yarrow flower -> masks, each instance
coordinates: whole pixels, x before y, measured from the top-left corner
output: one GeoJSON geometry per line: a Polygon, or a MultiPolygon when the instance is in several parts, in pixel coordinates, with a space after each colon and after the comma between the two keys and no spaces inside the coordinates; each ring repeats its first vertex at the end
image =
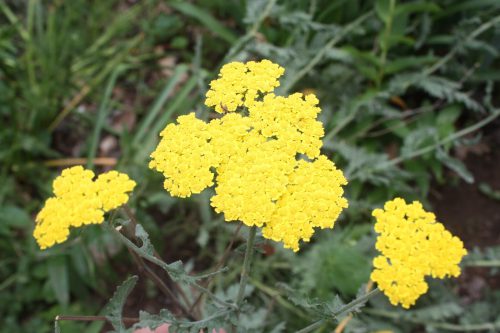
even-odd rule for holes
{"type": "Polygon", "coordinates": [[[385,203],[384,209],[375,209],[372,214],[376,218],[375,231],[380,234],[377,239],[376,248],[382,253],[373,260],[374,270],[370,277],[388,297],[393,305],[401,304],[404,308],[408,308],[414,304],[418,298],[428,290],[428,286],[425,280],[426,276],[443,279],[448,276],[455,277],[460,276],[460,269],[458,265],[467,252],[464,248],[461,240],[447,231],[441,223],[437,222],[434,214],[424,210],[421,203],[416,201],[408,205],[401,197],[385,203]]]}
{"type": "Polygon", "coordinates": [[[36,218],[36,224],[33,235],[41,249],[45,249],[58,243],[62,243],[69,237],[70,227],[79,227],[83,225],[103,223],[104,219],[104,213],[120,206],[128,201],[128,192],[132,191],[136,184],[125,174],[116,171],[112,171],[99,175],[95,181],[93,179],[95,175],[91,170],[87,170],[80,166],[65,169],[53,182],[53,191],[55,196],[48,199],[36,218]]]}
{"type": "Polygon", "coordinates": [[[222,67],[218,79],[211,82],[205,103],[217,112],[226,114],[207,123],[198,119],[192,114],[178,117],[177,124],[169,124],[161,133],[161,141],[151,156],[150,167],[163,173],[165,180],[164,186],[173,196],[187,197],[215,184],[215,194],[211,199],[211,204],[217,213],[223,213],[226,221],[241,221],[248,226],[262,227],[263,237],[284,243],[284,247],[298,251],[300,241],[309,241],[314,232],[314,228],[332,228],[342,209],[348,206],[341,186],[348,184],[343,175],[327,157],[319,154],[324,133],[323,124],[316,119],[319,112],[318,100],[313,94],[305,95],[298,93],[287,96],[277,96],[272,92],[279,84],[278,78],[284,73],[284,68],[267,60],[259,62],[229,63],[222,67]],[[248,117],[233,111],[244,111],[248,111],[248,117]]]}
{"type": "Polygon", "coordinates": [[[278,78],[284,73],[284,69],[280,66],[268,60],[264,60],[260,62],[251,61],[246,63],[234,62],[225,65],[221,68],[218,79],[214,80],[210,83],[211,89],[207,92],[205,105],[214,107],[215,111],[221,113],[228,111],[234,111],[241,106],[251,107],[260,93],[265,93],[272,92],[279,84],[278,78]]]}

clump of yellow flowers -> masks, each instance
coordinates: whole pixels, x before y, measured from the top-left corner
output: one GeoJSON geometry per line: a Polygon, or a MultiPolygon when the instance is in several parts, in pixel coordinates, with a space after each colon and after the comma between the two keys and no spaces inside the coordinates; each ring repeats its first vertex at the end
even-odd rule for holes
{"type": "MultiPolygon", "coordinates": [[[[233,62],[223,66],[217,79],[211,82],[211,89],[207,92],[205,103],[222,116],[207,122],[197,119],[193,113],[177,117],[177,123],[169,124],[160,134],[161,140],[151,156],[150,167],[162,173],[165,177],[164,186],[173,196],[188,197],[212,186],[216,190],[210,201],[216,212],[223,213],[226,221],[242,221],[246,226],[261,227],[263,237],[283,243],[285,247],[297,252],[301,241],[309,242],[316,228],[332,228],[341,212],[348,204],[343,195],[343,187],[347,182],[342,172],[320,151],[324,129],[317,117],[320,111],[318,99],[312,94],[297,93],[287,96],[277,96],[272,92],[280,84],[278,79],[285,72],[282,67],[267,60],[257,62],[233,62]]],[[[372,214],[376,219],[375,230],[379,235],[375,246],[381,254],[374,258],[371,278],[388,297],[392,304],[409,308],[428,288],[425,277],[443,278],[460,274],[459,264],[466,253],[462,241],[448,232],[432,213],[425,211],[419,201],[408,204],[400,197],[386,203],[383,209],[375,209],[372,214]]],[[[93,171],[77,166],[63,170],[53,183],[54,197],[49,198],[36,218],[37,223],[33,234],[42,250],[67,240],[71,227],[104,222],[104,212],[117,208],[128,201],[128,195],[137,184],[125,174],[113,171],[99,175],[95,181],[93,171]]]]}
{"type": "Polygon", "coordinates": [[[425,277],[443,278],[447,276],[457,277],[460,273],[460,269],[458,265],[466,253],[461,240],[447,231],[441,223],[437,222],[434,214],[425,211],[420,203],[416,201],[408,205],[401,197],[385,203],[384,209],[375,209],[372,214],[376,218],[375,231],[380,234],[377,239],[376,248],[382,253],[373,260],[374,270],[370,277],[388,297],[393,305],[401,304],[404,308],[408,308],[415,303],[418,297],[425,293],[428,288],[425,277]]]}
{"type": "Polygon", "coordinates": [[[48,199],[36,218],[36,224],[33,235],[42,250],[57,244],[63,242],[69,237],[70,227],[78,227],[89,224],[98,224],[104,222],[104,213],[120,206],[128,201],[128,192],[132,191],[136,184],[125,174],[116,171],[112,171],[99,175],[94,182],[95,175],[91,170],[87,170],[80,166],[75,166],[64,170],[53,182],[53,191],[55,196],[48,199]]]}
{"type": "Polygon", "coordinates": [[[287,96],[276,96],[273,92],[279,85],[279,77],[285,72],[282,67],[267,60],[258,62],[252,61],[246,63],[234,62],[224,65],[219,74],[219,78],[211,82],[211,89],[207,92],[205,104],[224,115],[207,123],[196,118],[193,113],[178,117],[177,124],[169,124],[161,133],[161,141],[151,156],[150,167],[163,173],[165,177],[164,187],[174,196],[187,197],[215,184],[215,194],[211,199],[211,204],[217,212],[224,213],[226,221],[241,221],[248,226],[260,226],[264,237],[284,244],[285,248],[298,251],[300,241],[309,241],[314,232],[314,228],[332,228],[342,209],[348,206],[341,186],[348,184],[342,173],[326,156],[320,154],[324,132],[323,125],[316,117],[320,111],[318,99],[313,94],[305,95],[298,93],[287,96]]]}

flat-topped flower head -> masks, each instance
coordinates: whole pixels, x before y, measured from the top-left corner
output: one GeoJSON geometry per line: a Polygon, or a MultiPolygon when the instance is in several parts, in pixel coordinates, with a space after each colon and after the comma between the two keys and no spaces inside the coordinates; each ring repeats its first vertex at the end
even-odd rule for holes
{"type": "Polygon", "coordinates": [[[255,129],[267,138],[274,137],[287,142],[287,147],[294,153],[304,154],[311,158],[319,157],[324,133],[323,124],[316,119],[321,110],[318,106],[319,100],[312,94],[304,96],[302,93],[295,93],[287,97],[277,96],[271,93],[266,95],[261,102],[257,101],[249,109],[249,116],[255,129]]]}
{"type": "Polygon", "coordinates": [[[252,105],[259,96],[260,93],[268,93],[273,91],[279,84],[278,78],[284,73],[284,69],[280,66],[268,60],[263,60],[260,62],[251,61],[246,63],[237,62],[233,62],[226,64],[221,68],[218,79],[214,80],[210,83],[210,89],[206,94],[205,106],[214,107],[216,112],[221,113],[234,111],[239,107],[244,106],[248,107],[252,105]]]}
{"type": "Polygon", "coordinates": [[[464,248],[461,240],[447,231],[441,223],[437,222],[434,214],[424,210],[421,203],[417,201],[408,204],[400,197],[386,203],[383,209],[375,209],[372,214],[376,218],[375,231],[379,234],[376,244],[376,249],[382,253],[373,260],[374,268],[371,278],[388,297],[392,304],[396,305],[400,304],[405,308],[412,306],[418,298],[427,291],[428,286],[425,280],[426,275],[436,278],[457,277],[460,273],[459,263],[467,252],[464,248]]]}
{"type": "Polygon", "coordinates": [[[159,134],[162,138],[156,149],[151,155],[152,159],[149,164],[150,169],[155,169],[163,174],[165,178],[164,186],[172,195],[180,197],[187,197],[194,193],[199,193],[206,188],[213,185],[213,180],[214,174],[210,169],[216,162],[215,156],[212,153],[209,142],[211,135],[208,124],[195,118],[194,112],[188,115],[179,116],[177,120],[178,124],[170,124],[159,134]]]}
{"type": "Polygon", "coordinates": [[[113,171],[102,174],[94,181],[94,174],[91,170],[87,170],[80,166],[65,169],[53,182],[53,189],[55,196],[48,199],[36,218],[36,224],[33,235],[41,249],[45,249],[58,243],[62,243],[69,237],[70,227],[79,227],[83,225],[103,223],[104,219],[104,213],[120,206],[128,201],[128,192],[132,191],[135,186],[135,182],[129,179],[128,175],[113,171]]]}
{"type": "Polygon", "coordinates": [[[270,220],[263,229],[264,237],[277,241],[283,242],[285,247],[295,251],[299,251],[299,240],[309,242],[314,232],[314,228],[333,228],[336,221],[342,210],[348,206],[348,202],[343,196],[342,186],[348,184],[341,171],[337,169],[332,161],[328,160],[326,156],[322,155],[312,162],[301,160],[297,161],[294,171],[289,174],[286,189],[276,202],[276,206],[270,220]]]}
{"type": "Polygon", "coordinates": [[[210,200],[217,213],[223,213],[226,221],[242,221],[245,225],[262,227],[263,237],[283,243],[285,247],[298,251],[300,241],[309,241],[316,228],[332,228],[342,209],[348,206],[341,187],[348,183],[343,175],[327,157],[319,155],[324,133],[323,124],[316,119],[320,111],[318,99],[313,94],[305,95],[298,93],[287,96],[277,96],[272,92],[279,84],[278,78],[285,72],[282,67],[267,60],[259,62],[233,62],[222,67],[219,78],[211,82],[205,104],[214,107],[217,113],[229,112],[207,123],[195,118],[194,114],[178,117],[178,124],[169,124],[161,134],[162,138],[157,148],[151,155],[150,167],[163,173],[166,179],[164,186],[173,196],[184,197],[197,193],[210,186],[215,185],[215,194],[210,200]]]}

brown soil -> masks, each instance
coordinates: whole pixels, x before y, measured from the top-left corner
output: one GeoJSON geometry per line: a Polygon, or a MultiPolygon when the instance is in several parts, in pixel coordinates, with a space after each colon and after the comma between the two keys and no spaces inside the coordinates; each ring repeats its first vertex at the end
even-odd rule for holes
{"type": "Polygon", "coordinates": [[[493,198],[483,193],[478,187],[483,183],[488,184],[494,191],[500,191],[500,123],[488,128],[488,133],[483,142],[473,147],[469,148],[467,152],[461,152],[462,156],[465,155],[464,162],[468,169],[474,176],[475,180],[473,184],[469,184],[462,180],[452,186],[448,180],[446,185],[435,187],[431,195],[431,201],[438,219],[454,234],[458,236],[464,241],[466,248],[471,249],[475,247],[483,248],[489,246],[500,245],[500,201],[493,198]]]}
{"type": "MultiPolygon", "coordinates": [[[[458,179],[458,175],[451,175],[451,182],[448,178],[445,185],[435,186],[430,196],[431,202],[438,219],[454,234],[462,239],[466,248],[470,251],[474,249],[483,249],[487,247],[500,245],[500,200],[484,193],[480,188],[481,184],[487,184],[495,191],[500,191],[500,123],[496,123],[485,131],[486,135],[481,143],[461,151],[456,151],[456,155],[462,158],[467,168],[474,176],[475,182],[470,184],[458,179]]],[[[459,289],[464,303],[469,303],[483,298],[489,289],[500,289],[500,274],[491,274],[491,268],[466,267],[459,279],[459,289]]]]}

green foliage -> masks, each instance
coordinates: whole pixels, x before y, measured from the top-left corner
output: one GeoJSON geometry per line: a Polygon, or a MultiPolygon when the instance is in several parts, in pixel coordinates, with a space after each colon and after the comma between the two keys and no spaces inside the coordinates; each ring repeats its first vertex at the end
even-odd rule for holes
{"type": "Polygon", "coordinates": [[[158,315],[154,315],[141,311],[140,314],[140,324],[134,325],[134,328],[148,327],[155,328],[167,322],[171,324],[170,329],[180,333],[196,333],[202,330],[208,330],[209,332],[216,331],[221,327],[224,327],[225,323],[231,320],[229,317],[231,311],[225,310],[220,310],[212,314],[208,314],[205,319],[199,321],[193,322],[177,319],[177,317],[165,309],[162,309],[158,315]]]}
{"type": "Polygon", "coordinates": [[[137,283],[139,277],[135,276],[131,276],[120,285],[116,290],[109,302],[106,306],[103,311],[104,314],[111,324],[117,333],[124,333],[126,330],[122,318],[123,309],[128,296],[129,296],[132,291],[137,283]]]}
{"type": "Polygon", "coordinates": [[[324,300],[329,300],[337,291],[348,298],[355,296],[360,287],[368,281],[371,270],[371,263],[369,259],[371,256],[374,243],[372,238],[367,236],[367,232],[371,229],[371,225],[361,225],[355,227],[350,230],[343,230],[337,227],[334,233],[330,237],[318,240],[318,243],[297,260],[293,270],[296,275],[301,290],[308,295],[324,300]]]}
{"type": "MultiPolygon", "coordinates": [[[[425,199],[434,180],[445,184],[449,170],[471,184],[475,179],[455,153],[457,147],[475,140],[462,140],[498,118],[500,3],[496,0],[399,1],[395,0],[239,1],[85,1],[0,1],[0,252],[0,317],[5,320],[4,330],[15,332],[47,332],[52,329],[48,324],[59,313],[95,314],[123,274],[115,271],[117,262],[126,263],[123,249],[110,232],[94,226],[76,234],[69,243],[41,253],[32,239],[33,218],[51,192],[50,182],[57,170],[49,168],[47,161],[82,156],[88,166],[98,169],[94,158],[105,156],[119,157],[117,167],[141,182],[131,202],[141,223],[135,230],[136,242],[125,243],[141,257],[159,266],[176,281],[190,285],[185,288],[191,302],[204,278],[215,279],[208,289],[223,300],[232,299],[240,267],[241,245],[228,255],[228,268],[215,269],[236,227],[222,222],[210,209],[207,193],[180,202],[163,191],[160,178],[147,169],[149,155],[157,143],[159,132],[178,115],[194,111],[201,117],[209,117],[202,103],[208,83],[223,62],[267,57],[287,69],[279,93],[313,90],[320,98],[325,129],[324,152],[332,157],[349,179],[348,196],[351,207],[333,233],[323,232],[301,254],[293,256],[260,241],[258,247],[271,247],[273,254],[263,251],[253,272],[256,282],[250,295],[252,305],[242,309],[242,324],[247,332],[287,332],[310,324],[310,314],[323,318],[343,305],[336,293],[348,301],[368,278],[374,238],[369,230],[370,210],[394,196],[425,199]],[[169,264],[157,262],[152,245],[162,254],[169,253],[169,264]],[[103,153],[101,145],[105,139],[117,142],[114,150],[103,153]],[[294,288],[272,289],[279,281],[294,288]],[[129,123],[115,120],[122,118],[132,119],[129,123]]],[[[497,294],[466,306],[449,290],[433,286],[437,292],[409,312],[396,311],[378,298],[370,301],[374,306],[352,320],[345,332],[367,332],[385,329],[407,333],[416,325],[424,325],[428,331],[444,330],[448,321],[460,327],[494,322],[500,298],[497,294]]],[[[219,327],[237,317],[218,302],[210,300],[198,322],[165,308],[157,314],[141,313],[138,327],[171,321],[179,332],[219,327]]],[[[494,267],[500,257],[496,248],[472,251],[464,264],[472,266],[494,267]]],[[[123,294],[112,315],[116,331],[125,330],[119,319],[127,292],[123,294]]],[[[483,183],[479,189],[490,198],[498,198],[498,191],[483,183]]],[[[61,323],[61,332],[81,330],[84,324],[61,323]]],[[[157,290],[149,298],[160,299],[157,290]]]]}

